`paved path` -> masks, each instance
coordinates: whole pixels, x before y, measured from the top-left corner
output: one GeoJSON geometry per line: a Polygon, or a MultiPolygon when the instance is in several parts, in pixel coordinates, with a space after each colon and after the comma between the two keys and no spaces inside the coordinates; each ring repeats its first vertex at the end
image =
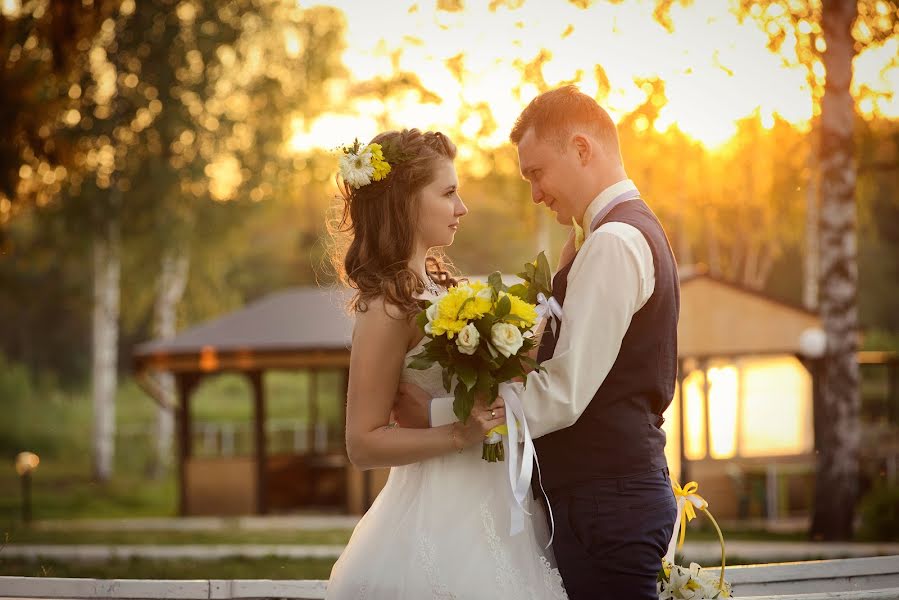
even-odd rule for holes
{"type": "MultiPolygon", "coordinates": [[[[254,558],[275,557],[290,559],[319,558],[336,559],[343,549],[343,545],[291,545],[287,544],[257,545],[230,544],[226,545],[51,545],[11,544],[0,550],[0,556],[23,558],[30,560],[101,561],[120,559],[141,558],[155,560],[215,560],[230,557],[254,558]]],[[[881,544],[735,541],[727,545],[727,555],[746,561],[757,563],[874,556],[899,555],[899,544],[881,544]]],[[[685,562],[694,561],[708,566],[720,564],[720,545],[716,542],[688,542],[684,546],[685,562]]]]}

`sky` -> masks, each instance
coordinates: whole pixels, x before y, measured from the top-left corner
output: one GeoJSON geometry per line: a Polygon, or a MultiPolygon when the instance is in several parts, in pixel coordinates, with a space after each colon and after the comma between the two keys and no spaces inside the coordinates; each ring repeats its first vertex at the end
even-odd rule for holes
{"type": "MultiPolygon", "coordinates": [[[[379,129],[378,115],[388,114],[391,125],[456,131],[486,148],[503,145],[518,113],[538,91],[532,84],[522,83],[521,64],[531,62],[542,50],[550,54],[541,71],[550,87],[574,80],[584,92],[595,96],[599,88],[595,65],[600,64],[609,85],[604,105],[616,120],[647,100],[638,80],[650,78],[663,79],[668,102],[662,107],[655,127],[661,131],[673,125],[712,149],[725,143],[736,132],[736,121],[757,112],[765,126],[773,125],[775,115],[806,128],[814,110],[804,68],[784,66],[784,58],[765,48],[769,36],[750,18],[741,24],[724,0],[701,1],[685,8],[675,2],[670,14],[675,29],[671,33],[653,19],[654,0],[630,0],[617,4],[597,2],[585,10],[563,1],[531,0],[516,9],[488,10],[488,1],[466,2],[463,12],[438,11],[434,2],[360,2],[356,0],[336,0],[326,3],[346,13],[348,46],[343,57],[354,81],[392,74],[395,65],[418,76],[424,85],[440,97],[441,103],[423,103],[412,93],[383,102],[375,99],[353,99],[350,84],[337,84],[332,91],[335,109],[310,122],[295,120],[291,146],[296,150],[333,148],[355,138],[370,139],[379,129]],[[462,108],[480,103],[488,104],[498,127],[490,136],[479,135],[481,117],[462,108]],[[463,67],[461,83],[449,66],[461,56],[463,67]]],[[[862,84],[879,91],[899,91],[899,64],[883,70],[899,52],[899,41],[892,39],[886,46],[870,49],[856,58],[854,88],[862,84]]],[[[899,118],[899,96],[859,103],[861,114],[899,118]]]]}

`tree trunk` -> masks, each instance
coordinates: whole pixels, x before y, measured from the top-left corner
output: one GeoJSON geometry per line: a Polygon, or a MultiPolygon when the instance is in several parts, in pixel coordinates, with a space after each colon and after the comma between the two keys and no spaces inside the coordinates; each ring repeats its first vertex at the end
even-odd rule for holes
{"type": "MultiPolygon", "coordinates": [[[[809,177],[806,189],[805,251],[804,256],[803,281],[803,303],[806,308],[813,311],[818,309],[819,293],[818,289],[819,279],[819,271],[818,267],[819,259],[819,210],[818,179],[819,171],[815,162],[814,153],[810,153],[808,164],[809,177]]],[[[814,128],[809,138],[814,139],[814,128]]]]}
{"type": "Polygon", "coordinates": [[[684,266],[692,266],[694,262],[689,236],[686,223],[685,208],[683,207],[688,206],[685,193],[683,194],[678,208],[677,227],[677,260],[679,265],[684,266]]]}
{"type": "MultiPolygon", "coordinates": [[[[184,292],[188,278],[189,256],[186,251],[173,246],[165,250],[162,257],[160,274],[154,312],[154,336],[163,339],[174,337],[176,332],[177,318],[176,311],[184,292]]],[[[174,413],[171,407],[176,404],[175,380],[171,373],[161,373],[155,377],[167,406],[158,406],[156,429],[156,453],[152,471],[155,478],[162,478],[170,468],[172,460],[172,445],[174,433],[174,413]]]]}
{"type": "Polygon", "coordinates": [[[859,372],[856,355],[858,340],[855,188],[856,184],[853,141],[854,104],[849,89],[852,73],[852,60],[855,53],[851,29],[857,15],[856,0],[823,0],[822,23],[826,49],[823,56],[826,78],[820,125],[821,210],[820,219],[821,316],[827,337],[827,355],[818,410],[822,411],[824,424],[817,459],[816,497],[812,526],[812,538],[831,540],[850,540],[858,491],[859,409],[859,372]]]}
{"type": "Polygon", "coordinates": [[[705,222],[705,233],[707,248],[708,270],[713,275],[720,276],[722,271],[721,263],[720,248],[716,229],[713,224],[713,216],[710,210],[707,209],[704,214],[705,222]]]}
{"type": "Polygon", "coordinates": [[[104,228],[95,237],[93,245],[94,272],[92,374],[93,392],[93,476],[98,481],[104,482],[110,479],[113,469],[115,433],[115,399],[117,384],[117,363],[119,306],[120,302],[120,243],[118,222],[113,219],[105,224],[104,228]]]}

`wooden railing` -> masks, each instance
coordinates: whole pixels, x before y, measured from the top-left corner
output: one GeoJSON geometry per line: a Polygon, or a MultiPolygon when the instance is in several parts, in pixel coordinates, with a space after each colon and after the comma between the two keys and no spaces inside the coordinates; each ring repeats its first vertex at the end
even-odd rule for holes
{"type": "MultiPolygon", "coordinates": [[[[11,577],[0,577],[0,598],[99,600],[145,600],[156,599],[179,600],[248,600],[253,599],[320,600],[325,598],[327,581],[251,580],[111,580],[11,577]]],[[[737,597],[745,600],[766,598],[781,600],[899,600],[899,556],[880,557],[727,567],[727,576],[737,597]]]]}

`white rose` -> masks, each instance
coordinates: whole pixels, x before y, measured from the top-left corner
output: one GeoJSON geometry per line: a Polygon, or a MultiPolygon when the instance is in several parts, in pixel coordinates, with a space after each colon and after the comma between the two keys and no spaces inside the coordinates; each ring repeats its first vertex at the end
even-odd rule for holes
{"type": "Polygon", "coordinates": [[[431,323],[437,316],[438,302],[433,302],[426,310],[427,322],[424,328],[425,334],[430,336],[432,334],[432,330],[431,323]]]}
{"type": "Polygon", "coordinates": [[[517,352],[521,347],[523,343],[523,338],[520,331],[516,326],[506,323],[495,323],[491,329],[491,340],[493,344],[503,356],[508,357],[517,352]]]}
{"type": "Polygon", "coordinates": [[[459,333],[456,340],[456,344],[460,352],[467,355],[473,355],[476,351],[480,340],[480,336],[478,331],[474,324],[468,323],[459,333]]]}

